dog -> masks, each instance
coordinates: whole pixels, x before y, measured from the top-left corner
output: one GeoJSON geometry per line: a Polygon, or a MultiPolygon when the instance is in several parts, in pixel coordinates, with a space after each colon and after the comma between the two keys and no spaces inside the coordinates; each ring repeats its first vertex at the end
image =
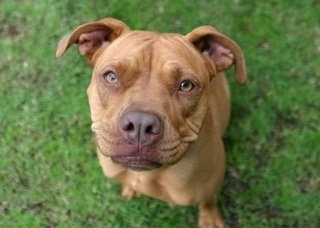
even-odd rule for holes
{"type": "Polygon", "coordinates": [[[247,77],[245,60],[242,50],[233,40],[207,25],[198,27],[186,35],[131,30],[124,22],[109,17],[101,20],[87,23],[79,26],[69,35],[62,38],[57,47],[56,56],[61,57],[71,45],[77,44],[80,54],[85,57],[93,67],[92,79],[87,90],[92,122],[92,129],[95,134],[98,159],[105,175],[122,183],[122,197],[129,199],[142,194],[178,205],[198,205],[199,209],[198,227],[226,227],[218,208],[215,194],[224,179],[225,167],[225,154],[222,136],[226,129],[230,115],[230,93],[224,71],[233,65],[236,82],[242,85],[246,82],[247,77]]]}

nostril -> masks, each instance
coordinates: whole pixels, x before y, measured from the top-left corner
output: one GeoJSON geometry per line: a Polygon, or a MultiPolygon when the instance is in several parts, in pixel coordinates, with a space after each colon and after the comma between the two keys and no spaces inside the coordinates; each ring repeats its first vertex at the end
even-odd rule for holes
{"type": "Polygon", "coordinates": [[[151,125],[147,127],[145,131],[147,134],[154,134],[153,125],[152,127],[151,125]]]}
{"type": "Polygon", "coordinates": [[[161,129],[160,130],[161,126],[160,121],[159,124],[156,120],[155,122],[150,124],[151,125],[146,126],[145,130],[144,131],[145,134],[150,134],[155,135],[160,133],[161,129]]]}
{"type": "Polygon", "coordinates": [[[123,129],[123,130],[128,131],[133,131],[135,129],[134,124],[130,122],[130,123],[127,124],[123,129]]]}

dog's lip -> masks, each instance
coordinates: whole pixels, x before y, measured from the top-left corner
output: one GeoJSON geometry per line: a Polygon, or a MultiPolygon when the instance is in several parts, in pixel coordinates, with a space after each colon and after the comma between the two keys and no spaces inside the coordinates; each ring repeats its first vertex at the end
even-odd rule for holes
{"type": "Polygon", "coordinates": [[[163,165],[161,163],[155,162],[143,157],[137,156],[112,156],[111,159],[112,161],[125,167],[130,169],[137,170],[142,170],[140,171],[146,170],[150,170],[158,168],[159,168],[163,165]]]}

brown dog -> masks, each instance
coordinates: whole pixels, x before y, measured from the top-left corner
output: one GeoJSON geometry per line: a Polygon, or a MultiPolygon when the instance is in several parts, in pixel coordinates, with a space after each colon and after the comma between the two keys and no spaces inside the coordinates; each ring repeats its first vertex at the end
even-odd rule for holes
{"type": "Polygon", "coordinates": [[[86,57],[94,67],[91,81],[88,91],[92,122],[92,129],[96,134],[97,150],[100,163],[106,176],[120,181],[123,185],[122,195],[126,198],[131,198],[140,193],[179,205],[198,204],[200,210],[198,226],[203,227],[224,227],[224,223],[216,204],[215,193],[223,180],[225,169],[225,153],[221,137],[227,126],[230,114],[230,99],[228,85],[223,71],[235,64],[235,79],[240,85],[246,82],[246,72],[245,61],[241,50],[236,43],[210,26],[204,26],[197,28],[185,36],[178,34],[162,34],[145,31],[132,31],[121,21],[110,18],[102,20],[85,24],[78,27],[71,34],[60,41],[57,48],[56,56],[60,57],[73,43],[78,45],[80,53],[86,57]]]}

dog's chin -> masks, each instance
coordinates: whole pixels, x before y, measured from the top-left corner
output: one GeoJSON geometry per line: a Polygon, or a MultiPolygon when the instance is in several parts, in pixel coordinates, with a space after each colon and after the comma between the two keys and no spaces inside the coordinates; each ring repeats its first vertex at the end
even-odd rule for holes
{"type": "Polygon", "coordinates": [[[126,168],[129,169],[136,171],[147,171],[157,169],[163,166],[163,164],[149,160],[145,158],[137,156],[115,156],[111,157],[111,159],[113,162],[126,168]]]}

